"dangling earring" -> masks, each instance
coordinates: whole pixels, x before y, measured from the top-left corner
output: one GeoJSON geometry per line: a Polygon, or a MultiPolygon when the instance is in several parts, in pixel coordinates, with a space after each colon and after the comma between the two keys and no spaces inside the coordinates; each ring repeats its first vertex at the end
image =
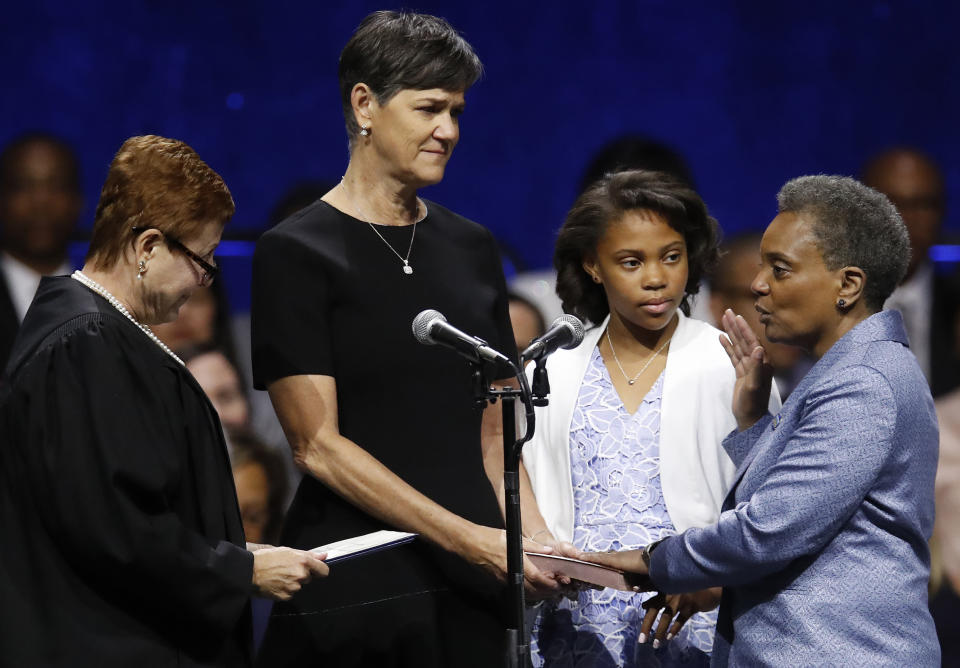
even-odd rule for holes
{"type": "Polygon", "coordinates": [[[139,270],[137,274],[137,280],[142,280],[143,275],[146,269],[146,265],[144,260],[140,260],[138,264],[138,268],[139,270]]]}
{"type": "Polygon", "coordinates": [[[846,307],[846,303],[844,299],[839,299],[837,303],[837,308],[839,309],[843,309],[846,307]]]}
{"type": "Polygon", "coordinates": [[[369,126],[361,126],[360,135],[366,137],[370,135],[370,131],[369,126]]]}

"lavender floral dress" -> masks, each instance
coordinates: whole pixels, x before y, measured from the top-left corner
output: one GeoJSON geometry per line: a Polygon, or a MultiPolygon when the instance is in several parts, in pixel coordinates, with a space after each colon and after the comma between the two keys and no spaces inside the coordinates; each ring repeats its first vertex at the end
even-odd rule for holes
{"type": "MultiPolygon", "coordinates": [[[[660,409],[664,375],[659,377],[634,414],[627,412],[612,383],[599,351],[595,347],[579,393],[570,428],[570,447],[574,504],[574,544],[582,550],[597,551],[637,549],[675,532],[661,494],[659,455],[660,409]]],[[[652,593],[635,594],[608,589],[599,590],[581,590],[576,601],[545,602],[533,628],[531,647],[534,667],[565,668],[708,666],[717,612],[695,614],[685,625],[678,636],[654,651],[651,640],[641,646],[636,642],[645,610],[640,606],[652,593]]]]}

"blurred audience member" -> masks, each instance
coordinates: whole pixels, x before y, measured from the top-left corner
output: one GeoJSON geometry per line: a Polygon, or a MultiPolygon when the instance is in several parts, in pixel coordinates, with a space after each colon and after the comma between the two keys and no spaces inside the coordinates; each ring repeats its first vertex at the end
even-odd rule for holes
{"type": "Polygon", "coordinates": [[[284,220],[318,200],[335,186],[336,182],[317,180],[304,180],[290,187],[281,197],[274,206],[268,218],[268,228],[272,228],[276,224],[284,220]]]}
{"type": "MultiPolygon", "coordinates": [[[[512,294],[521,296],[535,306],[545,321],[550,322],[563,314],[562,304],[556,293],[556,270],[552,269],[547,269],[526,271],[519,273],[509,281],[509,289],[512,294]]],[[[553,243],[548,240],[543,240],[547,243],[553,243]]]]}
{"type": "Polygon", "coordinates": [[[517,348],[520,353],[536,338],[543,334],[546,330],[546,324],[543,316],[538,308],[532,301],[517,293],[509,293],[509,314],[517,348]]]}
{"type": "Polygon", "coordinates": [[[231,327],[231,315],[224,281],[216,281],[210,285],[197,289],[182,307],[176,320],[154,327],[154,333],[172,349],[177,350],[194,346],[210,346],[221,350],[233,365],[237,365],[237,355],[231,327]]]}
{"type": "MultiPolygon", "coordinates": [[[[241,430],[228,434],[227,440],[230,451],[234,481],[245,537],[248,542],[259,544],[271,544],[279,538],[288,492],[285,463],[280,454],[264,444],[247,431],[241,430]]],[[[272,600],[260,598],[251,598],[254,650],[259,651],[272,608],[272,600]]]]}
{"type": "Polygon", "coordinates": [[[750,287],[760,265],[760,244],[762,233],[754,232],[737,236],[724,244],[720,260],[712,277],[709,304],[713,322],[720,323],[724,311],[729,308],[746,319],[752,330],[756,332],[774,369],[777,386],[784,400],[812,365],[812,360],[804,354],[801,348],[768,341],[754,305],[756,298],[750,287]]]}
{"type": "MultiPolygon", "coordinates": [[[[236,366],[248,391],[248,401],[250,408],[250,422],[252,431],[263,441],[270,444],[283,444],[283,450],[285,454],[289,452],[283,432],[267,393],[248,389],[253,387],[251,342],[250,335],[250,312],[233,313],[231,325],[233,334],[233,343],[237,354],[235,358],[236,366]]],[[[337,183],[318,180],[304,180],[289,187],[273,206],[267,221],[267,229],[271,228],[281,221],[313,203],[329,191],[337,183]]],[[[295,488],[300,476],[298,469],[290,465],[291,488],[295,488]]]]}
{"type": "MultiPolygon", "coordinates": [[[[211,343],[206,343],[177,349],[177,353],[209,399],[218,415],[230,442],[230,437],[236,434],[246,435],[247,440],[254,438],[272,449],[283,465],[286,478],[284,489],[289,490],[299,482],[301,475],[294,465],[281,429],[279,436],[271,441],[257,432],[253,423],[248,393],[237,366],[229,359],[224,350],[211,343]]],[[[290,500],[285,498],[284,503],[290,500]]]]}
{"type": "Polygon", "coordinates": [[[178,354],[212,403],[226,432],[231,434],[249,429],[249,407],[243,385],[237,370],[221,349],[209,344],[204,344],[179,350],[178,354]]]}
{"type": "Polygon", "coordinates": [[[934,529],[934,539],[930,542],[933,561],[931,568],[930,605],[940,640],[943,666],[960,665],[960,389],[938,399],[935,403],[940,431],[940,455],[936,478],[935,491],[936,511],[934,529]]]}
{"type": "Polygon", "coordinates": [[[906,278],[885,304],[885,308],[900,310],[903,316],[912,350],[931,385],[932,394],[936,397],[960,385],[960,364],[955,353],[954,320],[957,309],[957,296],[948,279],[936,275],[929,257],[930,247],[937,242],[945,214],[945,188],[943,175],[938,165],[928,156],[913,148],[892,148],[870,159],[863,168],[863,182],[886,194],[900,212],[909,232],[912,254],[906,278]]]}
{"type": "Polygon", "coordinates": [[[283,517],[288,487],[285,463],[276,451],[256,438],[250,431],[240,429],[230,432],[228,440],[231,451],[231,461],[245,535],[248,541],[258,543],[272,543],[278,539],[283,517]]]}
{"type": "Polygon", "coordinates": [[[67,257],[68,242],[74,230],[82,208],[78,160],[71,147],[59,138],[43,133],[29,133],[14,139],[0,154],[0,276],[0,375],[5,366],[13,341],[42,276],[69,274],[73,269],[67,257]]]}
{"type": "Polygon", "coordinates": [[[582,176],[580,186],[580,194],[596,181],[609,173],[620,171],[638,169],[665,173],[691,188],[695,187],[692,173],[684,157],[672,147],[664,143],[640,135],[628,134],[616,138],[606,144],[594,154],[582,176]]]}

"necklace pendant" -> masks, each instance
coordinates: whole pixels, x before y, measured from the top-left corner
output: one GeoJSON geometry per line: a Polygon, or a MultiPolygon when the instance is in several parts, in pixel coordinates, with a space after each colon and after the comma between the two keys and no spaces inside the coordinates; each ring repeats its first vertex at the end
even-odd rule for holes
{"type": "Polygon", "coordinates": [[[628,379],[628,384],[632,386],[633,385],[636,383],[635,379],[630,379],[629,381],[628,379]]]}
{"type": "Polygon", "coordinates": [[[403,272],[408,275],[412,274],[413,273],[413,269],[410,265],[405,263],[403,267],[403,272]]]}

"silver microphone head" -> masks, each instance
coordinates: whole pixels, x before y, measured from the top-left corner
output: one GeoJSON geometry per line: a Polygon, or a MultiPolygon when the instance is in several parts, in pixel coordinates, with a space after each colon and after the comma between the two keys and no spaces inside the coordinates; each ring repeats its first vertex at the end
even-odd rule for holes
{"type": "Polygon", "coordinates": [[[561,347],[565,349],[571,349],[576,347],[582,342],[584,335],[584,325],[580,319],[570,314],[564,314],[559,317],[552,323],[551,328],[562,325],[568,326],[572,333],[572,340],[561,347]]]}
{"type": "Polygon", "coordinates": [[[412,323],[412,327],[413,335],[419,343],[426,345],[434,345],[437,343],[430,334],[435,322],[446,322],[445,315],[434,309],[426,309],[419,313],[414,319],[412,323]]]}

